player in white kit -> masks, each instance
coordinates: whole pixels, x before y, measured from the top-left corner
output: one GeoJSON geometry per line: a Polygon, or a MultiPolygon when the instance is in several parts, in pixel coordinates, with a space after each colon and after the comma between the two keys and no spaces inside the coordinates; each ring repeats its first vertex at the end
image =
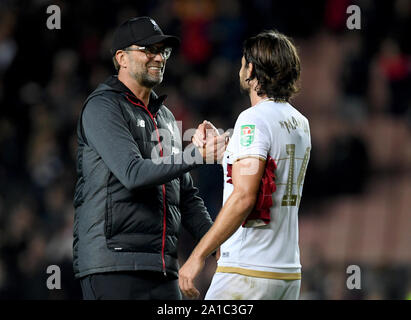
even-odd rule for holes
{"type": "MultiPolygon", "coordinates": [[[[223,160],[224,174],[224,197],[223,206],[213,226],[197,245],[179,273],[179,284],[182,291],[187,297],[196,297],[200,294],[195,287],[193,281],[203,267],[205,258],[221,246],[221,254],[217,269],[205,298],[210,299],[298,299],[300,290],[301,276],[301,269],[298,239],[298,209],[300,204],[305,174],[310,155],[311,145],[310,133],[308,120],[288,102],[291,96],[297,91],[296,84],[300,74],[300,64],[296,49],[287,37],[276,31],[266,31],[245,41],[243,50],[242,65],[239,74],[241,89],[250,96],[251,106],[240,114],[236,122],[233,134],[225,152],[223,160]]],[[[193,140],[195,144],[204,144],[205,137],[197,132],[193,140]]]]}

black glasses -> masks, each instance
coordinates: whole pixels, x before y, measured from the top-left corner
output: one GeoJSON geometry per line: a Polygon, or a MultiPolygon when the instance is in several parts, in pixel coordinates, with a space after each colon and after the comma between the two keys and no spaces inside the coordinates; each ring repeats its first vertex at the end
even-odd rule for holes
{"type": "Polygon", "coordinates": [[[123,51],[140,51],[144,52],[149,59],[155,58],[154,57],[158,54],[160,54],[164,60],[166,60],[170,57],[172,50],[172,48],[168,47],[163,47],[149,46],[147,47],[143,46],[141,47],[131,48],[127,48],[123,51]]]}

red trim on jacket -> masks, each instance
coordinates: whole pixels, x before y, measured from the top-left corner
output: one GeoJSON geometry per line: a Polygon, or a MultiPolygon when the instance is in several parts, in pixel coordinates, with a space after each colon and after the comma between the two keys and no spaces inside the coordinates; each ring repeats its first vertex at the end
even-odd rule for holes
{"type": "MultiPolygon", "coordinates": [[[[162,242],[162,246],[161,255],[162,257],[163,271],[166,276],[165,254],[165,247],[166,225],[166,193],[165,184],[162,185],[163,203],[163,225],[162,242]]],[[[154,117],[156,117],[157,113],[153,116],[151,112],[148,109],[143,102],[138,99],[138,101],[134,101],[130,98],[134,98],[133,96],[127,93],[126,92],[126,96],[129,102],[133,104],[143,108],[149,115],[152,120],[153,123],[155,128],[160,149],[160,157],[163,157],[163,148],[160,139],[160,137],[157,125],[154,117]]]]}

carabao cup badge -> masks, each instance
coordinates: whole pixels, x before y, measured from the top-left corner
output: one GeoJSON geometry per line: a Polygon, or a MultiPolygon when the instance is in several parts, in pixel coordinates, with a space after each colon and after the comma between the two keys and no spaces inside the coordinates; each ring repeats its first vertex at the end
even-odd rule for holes
{"type": "Polygon", "coordinates": [[[254,140],[255,132],[255,125],[243,125],[242,127],[241,125],[240,139],[240,143],[241,145],[246,147],[250,145],[251,145],[254,140]]]}

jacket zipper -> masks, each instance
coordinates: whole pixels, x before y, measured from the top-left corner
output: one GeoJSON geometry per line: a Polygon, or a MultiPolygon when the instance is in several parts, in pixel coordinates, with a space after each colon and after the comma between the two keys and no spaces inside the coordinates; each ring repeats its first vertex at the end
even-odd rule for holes
{"type": "MultiPolygon", "coordinates": [[[[166,276],[165,251],[165,247],[166,225],[166,195],[165,184],[162,185],[163,203],[163,223],[162,244],[161,254],[162,260],[162,269],[164,276],[166,276]]],[[[135,102],[130,99],[128,94],[126,92],[126,96],[129,101],[133,104],[137,106],[142,107],[149,115],[152,120],[153,123],[156,131],[157,137],[158,142],[160,147],[160,157],[163,157],[163,150],[158,129],[157,124],[153,116],[146,106],[142,104],[135,102]]]]}

